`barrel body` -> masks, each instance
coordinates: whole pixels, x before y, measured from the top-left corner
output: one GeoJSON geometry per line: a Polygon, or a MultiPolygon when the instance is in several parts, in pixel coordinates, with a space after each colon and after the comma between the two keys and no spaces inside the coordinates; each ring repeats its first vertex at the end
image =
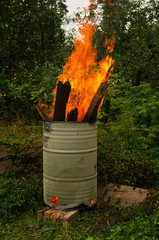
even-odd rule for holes
{"type": "Polygon", "coordinates": [[[83,122],[44,122],[43,133],[43,179],[44,201],[47,205],[61,210],[82,207],[90,207],[96,204],[97,198],[97,127],[96,122],[91,123],[83,122]]]}

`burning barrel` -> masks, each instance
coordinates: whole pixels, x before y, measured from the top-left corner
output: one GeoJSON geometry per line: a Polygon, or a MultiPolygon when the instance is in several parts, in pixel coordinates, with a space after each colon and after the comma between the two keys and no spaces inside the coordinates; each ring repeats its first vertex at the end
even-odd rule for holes
{"type": "Polygon", "coordinates": [[[90,207],[96,204],[97,198],[97,127],[96,122],[88,123],[90,122],[48,122],[44,121],[44,125],[43,132],[44,130],[43,141],[43,173],[44,195],[44,201],[47,205],[61,210],[66,209],[79,208],[83,208],[90,207]]]}
{"type": "MultiPolygon", "coordinates": [[[[96,204],[97,198],[97,128],[96,124],[97,116],[107,90],[108,85],[107,82],[111,71],[113,70],[112,65],[115,61],[108,55],[98,63],[97,60],[97,53],[96,48],[93,44],[93,37],[96,27],[95,21],[91,23],[84,17],[79,28],[79,35],[75,38],[74,45],[74,49],[72,53],[67,59],[62,73],[58,77],[57,83],[52,95],[53,96],[52,103],[44,104],[41,99],[36,107],[44,121],[44,133],[43,156],[43,168],[44,200],[46,204],[52,207],[60,209],[66,209],[90,207],[96,204]]],[[[105,39],[106,52],[112,52],[114,43],[114,40],[105,39]]]]}

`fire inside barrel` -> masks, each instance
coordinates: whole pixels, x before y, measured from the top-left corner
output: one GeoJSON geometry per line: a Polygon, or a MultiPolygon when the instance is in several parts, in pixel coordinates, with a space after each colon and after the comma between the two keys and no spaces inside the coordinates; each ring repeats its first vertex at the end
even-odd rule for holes
{"type": "MultiPolygon", "coordinates": [[[[93,46],[93,35],[95,31],[97,26],[95,21],[91,22],[85,18],[78,22],[79,26],[78,34],[74,41],[74,49],[63,68],[63,73],[59,75],[56,87],[53,91],[54,98],[51,107],[40,102],[37,106],[37,109],[44,120],[49,121],[85,121],[96,120],[98,113],[103,101],[106,91],[107,87],[107,83],[114,60],[108,55],[103,59],[99,62],[96,61],[97,57],[97,51],[95,46],[93,46]]],[[[114,39],[110,40],[106,39],[105,44],[108,52],[113,51],[114,39]]]]}

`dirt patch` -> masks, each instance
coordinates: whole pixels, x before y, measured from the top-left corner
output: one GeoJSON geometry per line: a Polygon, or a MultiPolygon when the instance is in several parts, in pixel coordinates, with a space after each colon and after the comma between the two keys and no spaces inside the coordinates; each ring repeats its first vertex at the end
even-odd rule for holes
{"type": "Polygon", "coordinates": [[[108,217],[104,217],[104,216],[96,222],[96,225],[94,229],[95,231],[100,232],[106,228],[109,227],[115,226],[115,225],[120,223],[127,220],[126,219],[123,215],[112,215],[108,217]]]}
{"type": "Polygon", "coordinates": [[[124,216],[122,215],[111,215],[113,216],[106,217],[102,217],[98,223],[99,224],[108,225],[109,226],[113,226],[126,220],[124,216]]]}

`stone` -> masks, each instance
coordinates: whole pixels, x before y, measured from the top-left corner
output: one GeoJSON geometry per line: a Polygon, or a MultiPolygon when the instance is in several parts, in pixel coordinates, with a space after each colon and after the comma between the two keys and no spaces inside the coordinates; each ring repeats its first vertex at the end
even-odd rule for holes
{"type": "Polygon", "coordinates": [[[6,171],[10,171],[12,168],[13,167],[12,160],[3,160],[5,161],[1,161],[0,164],[0,173],[2,173],[6,171]]]}
{"type": "Polygon", "coordinates": [[[105,188],[104,193],[104,202],[110,203],[111,205],[115,205],[125,207],[131,207],[137,205],[142,202],[146,200],[147,198],[151,196],[151,194],[150,190],[147,189],[137,188],[129,186],[113,184],[110,184],[105,188]]]}
{"type": "Polygon", "coordinates": [[[4,146],[2,145],[0,145],[0,158],[3,158],[7,156],[8,155],[6,150],[4,146]]]}

